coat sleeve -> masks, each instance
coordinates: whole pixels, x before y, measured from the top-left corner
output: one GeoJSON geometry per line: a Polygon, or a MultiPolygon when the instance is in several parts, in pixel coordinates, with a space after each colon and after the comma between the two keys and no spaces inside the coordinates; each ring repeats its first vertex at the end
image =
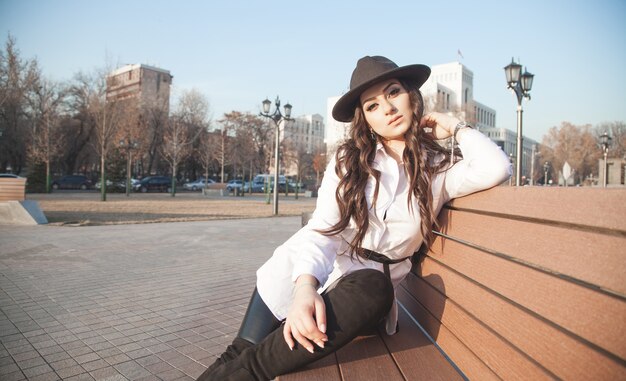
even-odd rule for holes
{"type": "Polygon", "coordinates": [[[321,285],[325,284],[333,268],[335,258],[343,240],[340,235],[327,236],[319,232],[332,226],[339,220],[339,210],[335,197],[335,193],[340,179],[335,172],[335,160],[332,159],[326,169],[322,183],[318,193],[316,208],[310,221],[283,244],[276,249],[271,258],[257,270],[257,290],[264,301],[277,318],[281,320],[286,317],[291,301],[295,281],[301,274],[309,274],[315,276],[321,285]]]}
{"type": "Polygon", "coordinates": [[[461,197],[475,192],[493,187],[500,184],[511,176],[511,165],[507,156],[494,142],[478,131],[469,129],[464,131],[462,137],[459,141],[459,146],[463,155],[463,159],[456,163],[443,174],[445,198],[444,202],[454,198],[461,197]]]}

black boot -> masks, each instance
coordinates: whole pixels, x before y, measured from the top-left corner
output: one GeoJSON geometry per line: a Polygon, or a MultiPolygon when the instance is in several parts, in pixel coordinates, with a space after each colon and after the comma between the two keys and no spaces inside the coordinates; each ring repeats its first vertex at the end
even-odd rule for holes
{"type": "Polygon", "coordinates": [[[332,290],[322,295],[326,306],[327,330],[328,341],[323,349],[316,346],[313,355],[297,343],[294,349],[290,350],[284,339],[282,329],[276,329],[258,344],[247,348],[236,358],[215,368],[211,374],[207,376],[206,380],[233,381],[251,381],[270,380],[281,374],[288,373],[334,352],[348,343],[367,327],[375,326],[390,310],[394,297],[393,287],[390,280],[381,272],[368,269],[354,272],[342,278],[332,290]]]}
{"type": "Polygon", "coordinates": [[[219,366],[236,358],[247,348],[257,344],[278,327],[280,323],[271,312],[263,301],[255,288],[252,295],[245,315],[236,338],[233,341],[222,354],[198,379],[198,381],[205,380],[211,372],[219,366]]]}

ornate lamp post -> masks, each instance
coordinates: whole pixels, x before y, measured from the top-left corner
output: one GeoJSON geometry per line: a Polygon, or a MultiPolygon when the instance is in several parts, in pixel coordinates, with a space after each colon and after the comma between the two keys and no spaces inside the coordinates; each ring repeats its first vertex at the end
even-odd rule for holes
{"type": "Polygon", "coordinates": [[[534,75],[525,70],[523,74],[521,74],[522,66],[512,59],[512,62],[504,68],[505,71],[508,88],[512,89],[516,96],[518,101],[517,114],[517,137],[516,160],[516,186],[520,186],[521,182],[522,164],[522,146],[523,142],[522,129],[522,101],[524,97],[528,98],[530,101],[530,95],[529,93],[532,87],[534,75]]]}
{"type": "Polygon", "coordinates": [[[279,170],[279,147],[280,143],[279,134],[279,125],[281,121],[288,121],[293,120],[289,117],[291,116],[292,106],[288,103],[284,105],[284,116],[280,110],[280,100],[277,95],[275,102],[275,111],[271,114],[269,113],[272,102],[267,98],[262,102],[263,106],[263,110],[260,114],[260,116],[267,117],[274,121],[275,125],[275,159],[274,163],[275,169],[274,180],[273,199],[274,203],[273,208],[273,215],[278,215],[278,192],[279,170]]]}
{"type": "Polygon", "coordinates": [[[544,172],[544,186],[548,185],[547,184],[547,178],[549,167],[549,163],[546,161],[543,166],[544,172]]]}
{"type": "Polygon", "coordinates": [[[127,140],[120,140],[119,144],[121,148],[125,149],[127,153],[127,157],[126,190],[126,196],[129,198],[132,184],[131,183],[131,174],[132,150],[137,149],[139,145],[136,141],[131,141],[130,138],[127,140]]]}
{"type": "Polygon", "coordinates": [[[608,168],[607,164],[608,152],[611,142],[612,138],[609,136],[607,132],[604,133],[604,134],[600,136],[600,141],[603,152],[604,161],[603,162],[603,187],[607,188],[608,180],[608,172],[607,168],[608,168]]]}

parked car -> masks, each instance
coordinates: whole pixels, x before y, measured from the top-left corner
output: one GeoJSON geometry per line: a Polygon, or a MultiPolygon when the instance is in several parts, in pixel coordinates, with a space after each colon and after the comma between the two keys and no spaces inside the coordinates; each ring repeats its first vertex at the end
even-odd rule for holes
{"type": "MultiPolygon", "coordinates": [[[[261,183],[265,184],[269,183],[269,192],[273,192],[274,174],[257,174],[252,182],[257,183],[261,183]]],[[[278,184],[278,192],[284,192],[287,181],[285,175],[279,175],[278,184]]]]}
{"type": "Polygon", "coordinates": [[[20,178],[20,176],[14,174],[4,173],[0,173],[0,178],[20,178]]]}
{"type": "Polygon", "coordinates": [[[59,189],[77,189],[86,190],[92,188],[92,182],[86,176],[82,175],[67,175],[57,179],[52,182],[52,189],[56,190],[59,189]]]}
{"type": "Polygon", "coordinates": [[[231,180],[227,183],[226,188],[227,192],[231,192],[235,190],[236,189],[242,189],[243,185],[243,180],[231,180]]]}
{"type": "Polygon", "coordinates": [[[243,187],[244,192],[262,193],[265,189],[265,184],[261,182],[262,183],[258,183],[253,181],[251,182],[245,182],[245,183],[243,187]]]}
{"type": "Polygon", "coordinates": [[[145,193],[150,191],[171,192],[172,179],[168,176],[149,176],[144,178],[136,185],[135,189],[140,192],[145,193]]]}
{"type": "MultiPolygon", "coordinates": [[[[116,182],[107,179],[106,181],[107,185],[107,189],[113,189],[123,191],[125,191],[126,187],[126,179],[116,182]]],[[[131,190],[132,190],[136,189],[137,185],[138,183],[139,185],[139,180],[132,178],[131,179],[131,190]]],[[[96,190],[100,190],[101,188],[101,183],[99,180],[95,185],[96,190]]]]}
{"type": "Polygon", "coordinates": [[[202,190],[201,189],[211,185],[211,184],[215,184],[215,181],[211,179],[206,180],[206,182],[204,179],[200,179],[193,182],[186,183],[183,185],[184,189],[194,191],[202,190]]]}

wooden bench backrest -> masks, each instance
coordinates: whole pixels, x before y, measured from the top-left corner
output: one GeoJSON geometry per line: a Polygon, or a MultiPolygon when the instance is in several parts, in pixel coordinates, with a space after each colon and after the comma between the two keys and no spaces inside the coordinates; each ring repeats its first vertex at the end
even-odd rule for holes
{"type": "Polygon", "coordinates": [[[24,201],[25,197],[25,188],[26,178],[0,178],[0,202],[7,201],[24,201]]]}
{"type": "Polygon", "coordinates": [[[421,305],[416,318],[448,355],[470,379],[575,379],[614,380],[626,378],[626,189],[498,187],[454,201],[441,212],[442,231],[429,253],[420,255],[401,291],[410,293],[421,305]]]}

